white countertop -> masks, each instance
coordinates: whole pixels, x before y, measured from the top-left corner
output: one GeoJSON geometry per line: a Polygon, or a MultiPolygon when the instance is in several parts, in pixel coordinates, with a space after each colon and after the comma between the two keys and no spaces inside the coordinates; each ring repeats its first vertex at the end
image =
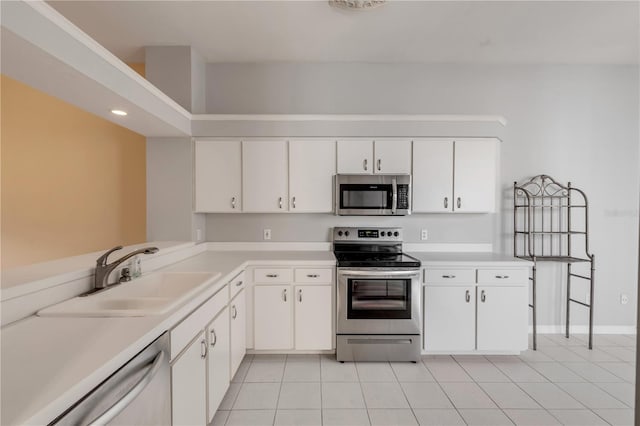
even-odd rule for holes
{"type": "Polygon", "coordinates": [[[269,252],[219,252],[207,251],[162,269],[161,271],[221,272],[220,278],[192,299],[168,314],[157,316],[118,318],[72,318],[30,317],[3,328],[0,335],[2,341],[1,424],[46,424],[84,395],[161,334],[170,329],[201,304],[244,268],[250,265],[335,265],[335,259],[332,252],[269,252]]]}
{"type": "Polygon", "coordinates": [[[509,255],[489,252],[485,253],[473,253],[458,252],[454,253],[448,252],[408,252],[406,253],[420,260],[425,267],[434,266],[447,265],[462,267],[480,267],[484,264],[491,264],[491,266],[502,267],[533,266],[532,262],[514,257],[509,255]]]}
{"type": "MultiPolygon", "coordinates": [[[[331,251],[207,251],[163,268],[160,272],[220,272],[222,277],[172,312],[159,316],[116,318],[75,318],[29,317],[3,328],[0,333],[2,343],[1,424],[38,424],[47,423],[88,392],[160,335],[174,326],[247,266],[272,265],[302,265],[335,266],[335,257],[331,251]]],[[[506,266],[525,265],[529,263],[509,256],[489,253],[432,253],[410,253],[422,260],[424,265],[454,263],[460,266],[487,263],[506,266]]]]}

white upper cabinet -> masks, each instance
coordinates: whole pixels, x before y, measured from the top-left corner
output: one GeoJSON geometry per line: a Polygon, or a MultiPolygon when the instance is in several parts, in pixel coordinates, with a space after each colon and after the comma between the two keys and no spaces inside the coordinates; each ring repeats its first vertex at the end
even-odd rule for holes
{"type": "Polygon", "coordinates": [[[333,177],[336,171],[336,143],[332,140],[317,140],[289,140],[289,212],[319,213],[331,212],[333,208],[333,177]]]}
{"type": "Polygon", "coordinates": [[[376,173],[385,174],[409,174],[411,171],[411,141],[403,139],[379,139],[374,141],[363,139],[347,139],[338,141],[337,156],[337,172],[343,174],[372,174],[376,173]]]}
{"type": "Polygon", "coordinates": [[[498,158],[498,140],[491,138],[467,138],[463,139],[429,139],[413,140],[413,213],[452,212],[483,213],[495,211],[498,158]]]}
{"type": "Polygon", "coordinates": [[[468,139],[468,140],[455,140],[455,167],[454,180],[455,184],[454,191],[455,203],[454,210],[460,212],[495,212],[497,169],[498,165],[497,156],[498,141],[494,139],[468,139]]]}
{"type": "Polygon", "coordinates": [[[378,139],[374,141],[374,173],[387,174],[407,174],[411,173],[411,140],[405,139],[378,139]]]}
{"type": "Polygon", "coordinates": [[[413,147],[413,212],[451,212],[453,205],[452,199],[453,181],[453,140],[413,140],[413,147]]]}
{"type": "Polygon", "coordinates": [[[353,140],[339,140],[337,143],[337,172],[341,174],[373,174],[373,140],[367,140],[355,139],[353,140]]]}
{"type": "Polygon", "coordinates": [[[251,140],[242,142],[242,177],[243,199],[243,212],[279,212],[288,211],[288,153],[286,140],[251,140]]]}
{"type": "Polygon", "coordinates": [[[220,141],[216,140],[197,140],[195,144],[194,152],[195,182],[194,208],[196,212],[238,212],[242,210],[241,199],[241,157],[242,153],[241,142],[237,140],[220,141]]]}

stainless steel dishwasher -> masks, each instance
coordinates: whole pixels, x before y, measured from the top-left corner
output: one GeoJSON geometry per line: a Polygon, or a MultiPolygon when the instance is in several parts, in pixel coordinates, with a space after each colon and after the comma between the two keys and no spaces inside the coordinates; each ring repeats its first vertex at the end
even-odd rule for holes
{"type": "Polygon", "coordinates": [[[50,424],[59,425],[169,425],[171,421],[170,377],[168,335],[165,333],[148,346],[88,394],[50,424]]]}

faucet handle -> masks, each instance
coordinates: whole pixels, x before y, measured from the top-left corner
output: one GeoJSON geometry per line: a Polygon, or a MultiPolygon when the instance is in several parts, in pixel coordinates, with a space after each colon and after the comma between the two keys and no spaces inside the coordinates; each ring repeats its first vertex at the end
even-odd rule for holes
{"type": "Polygon", "coordinates": [[[123,248],[123,246],[117,246],[109,250],[98,258],[96,262],[97,262],[98,265],[102,265],[103,266],[107,264],[107,259],[110,254],[114,252],[123,248]]]}

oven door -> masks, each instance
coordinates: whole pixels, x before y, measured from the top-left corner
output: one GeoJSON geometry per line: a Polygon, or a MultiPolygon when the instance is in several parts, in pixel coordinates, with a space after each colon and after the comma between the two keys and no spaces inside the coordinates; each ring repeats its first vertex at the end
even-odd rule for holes
{"type": "Polygon", "coordinates": [[[420,334],[420,296],[419,269],[375,268],[338,268],[337,327],[337,334],[420,334]]]}

